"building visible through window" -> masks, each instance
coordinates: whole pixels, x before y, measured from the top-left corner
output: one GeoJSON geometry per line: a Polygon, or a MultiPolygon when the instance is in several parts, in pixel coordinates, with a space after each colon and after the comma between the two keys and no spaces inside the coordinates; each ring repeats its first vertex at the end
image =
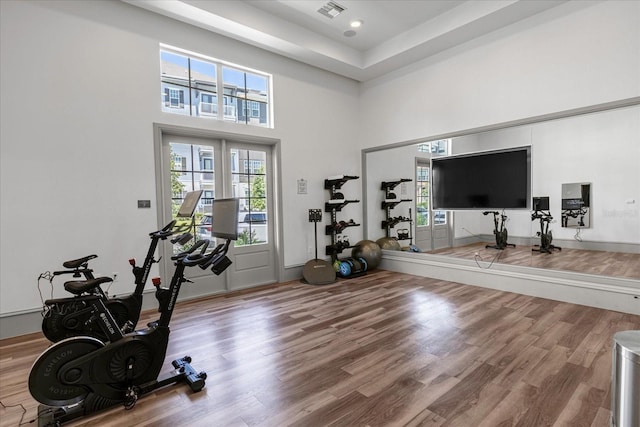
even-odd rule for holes
{"type": "Polygon", "coordinates": [[[214,61],[187,55],[165,49],[160,49],[161,75],[162,111],[171,113],[202,117],[267,127],[271,126],[270,111],[270,75],[244,69],[239,66],[231,66],[214,61]],[[223,87],[220,95],[219,87],[223,87]]]}

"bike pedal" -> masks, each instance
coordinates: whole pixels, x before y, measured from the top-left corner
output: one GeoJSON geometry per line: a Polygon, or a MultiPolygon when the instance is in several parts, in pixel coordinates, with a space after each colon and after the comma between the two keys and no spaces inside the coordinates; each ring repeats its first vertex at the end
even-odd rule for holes
{"type": "Polygon", "coordinates": [[[123,403],[124,409],[128,410],[132,409],[135,405],[138,399],[138,395],[137,391],[133,388],[129,387],[125,393],[125,397],[123,403]]]}

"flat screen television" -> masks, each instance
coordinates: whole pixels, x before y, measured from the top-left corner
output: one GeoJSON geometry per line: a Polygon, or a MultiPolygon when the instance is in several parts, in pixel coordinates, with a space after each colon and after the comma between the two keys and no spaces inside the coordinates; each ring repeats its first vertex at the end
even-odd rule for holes
{"type": "Polygon", "coordinates": [[[562,200],[562,209],[565,210],[580,210],[585,204],[582,198],[565,198],[563,199],[562,200]]]}
{"type": "Polygon", "coordinates": [[[238,236],[238,226],[239,200],[235,198],[229,198],[227,199],[214,199],[212,205],[212,219],[211,232],[212,236],[225,239],[233,240],[237,240],[238,236]]]}
{"type": "Polygon", "coordinates": [[[487,209],[529,209],[531,197],[531,146],[513,148],[436,158],[432,159],[432,202],[434,210],[487,209]]]}

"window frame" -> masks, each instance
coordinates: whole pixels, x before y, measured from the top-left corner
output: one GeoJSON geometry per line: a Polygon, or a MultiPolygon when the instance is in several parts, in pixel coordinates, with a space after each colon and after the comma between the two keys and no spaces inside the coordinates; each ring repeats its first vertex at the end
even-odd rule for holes
{"type": "MultiPolygon", "coordinates": [[[[189,98],[184,93],[184,104],[177,106],[171,106],[171,98],[164,99],[167,95],[163,92],[163,112],[186,115],[214,120],[226,121],[241,124],[269,128],[273,128],[273,80],[272,75],[264,72],[213,58],[207,56],[168,45],[160,44],[159,52],[160,56],[160,84],[162,88],[167,86],[171,89],[180,91],[181,89],[171,87],[175,82],[164,81],[163,66],[163,53],[179,56],[185,58],[188,77],[184,82],[183,91],[189,93],[189,98]],[[215,91],[207,90],[201,90],[194,86],[194,80],[191,74],[191,60],[203,62],[214,66],[216,82],[215,91]],[[243,86],[232,86],[232,82],[228,83],[229,88],[235,90],[235,94],[227,94],[227,87],[223,81],[223,72],[225,68],[233,70],[243,74],[243,86]],[[201,99],[203,94],[211,95],[216,98],[216,106],[211,108],[214,112],[200,112],[201,105],[205,102],[201,99]],[[265,83],[264,93],[261,87],[248,87],[247,80],[255,76],[265,83]],[[249,98],[249,91],[255,95],[256,91],[266,99],[263,101],[249,98]],[[261,107],[264,102],[265,108],[261,107]]],[[[204,103],[208,105],[213,103],[204,103]]]]}

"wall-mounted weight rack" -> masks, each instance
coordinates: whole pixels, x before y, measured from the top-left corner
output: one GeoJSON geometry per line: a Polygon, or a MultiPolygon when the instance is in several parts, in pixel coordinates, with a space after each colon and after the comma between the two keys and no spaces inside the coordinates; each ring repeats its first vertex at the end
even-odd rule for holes
{"type": "Polygon", "coordinates": [[[352,248],[350,242],[340,237],[346,228],[360,225],[352,219],[348,221],[338,221],[337,214],[347,205],[353,203],[359,203],[361,200],[351,199],[346,199],[340,191],[343,185],[348,181],[358,179],[358,176],[340,175],[325,179],[324,188],[329,191],[330,200],[325,203],[325,212],[329,213],[331,218],[331,223],[325,227],[325,234],[331,236],[331,244],[326,246],[326,255],[330,255],[333,263],[338,259],[338,254],[342,253],[345,249],[352,248]]]}
{"type": "Polygon", "coordinates": [[[403,179],[405,178],[393,181],[386,181],[381,183],[381,190],[384,191],[384,199],[381,204],[381,208],[385,211],[385,219],[382,221],[381,228],[385,230],[385,236],[395,238],[398,240],[409,240],[409,244],[412,244],[412,227],[413,221],[411,208],[409,208],[409,216],[405,217],[401,216],[395,217],[392,216],[392,210],[401,203],[406,202],[412,202],[412,199],[399,199],[393,191],[397,186],[403,183],[413,181],[410,179],[403,179]],[[391,236],[391,229],[401,223],[407,223],[409,228],[397,229],[397,236],[391,236]]]}

